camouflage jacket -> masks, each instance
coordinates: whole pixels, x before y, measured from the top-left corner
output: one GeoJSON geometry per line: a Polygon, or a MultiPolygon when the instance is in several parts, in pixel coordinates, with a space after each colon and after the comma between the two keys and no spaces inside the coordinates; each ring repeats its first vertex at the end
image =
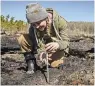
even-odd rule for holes
{"type": "MultiPolygon", "coordinates": [[[[53,30],[54,28],[53,32],[57,35],[55,35],[55,38],[57,38],[57,41],[56,41],[59,45],[59,50],[63,50],[67,52],[68,52],[69,41],[68,32],[68,28],[69,30],[68,26],[67,21],[63,18],[60,16],[59,16],[57,12],[50,8],[45,9],[48,11],[46,12],[52,11],[53,13],[53,30]]],[[[30,26],[29,30],[29,34],[34,43],[33,47],[34,46],[38,45],[37,44],[34,40],[35,38],[33,36],[34,32],[33,34],[33,29],[32,28],[34,27],[30,26]]],[[[35,39],[40,39],[38,37],[35,39]]],[[[51,27],[51,29],[52,29],[52,28],[51,27]]],[[[39,42],[38,43],[39,45],[39,42]]]]}

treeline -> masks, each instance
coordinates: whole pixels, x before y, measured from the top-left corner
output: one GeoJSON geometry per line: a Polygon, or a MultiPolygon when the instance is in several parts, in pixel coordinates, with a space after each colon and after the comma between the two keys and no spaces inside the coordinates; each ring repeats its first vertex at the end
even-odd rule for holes
{"type": "Polygon", "coordinates": [[[1,15],[0,17],[1,21],[1,29],[6,31],[13,32],[22,31],[26,31],[27,25],[29,25],[25,22],[21,20],[15,20],[15,17],[10,17],[10,15],[5,16],[1,15]]]}
{"type": "MultiPolygon", "coordinates": [[[[15,17],[10,17],[10,15],[4,16],[2,15],[0,16],[1,20],[1,29],[7,31],[5,32],[13,33],[18,32],[16,33],[22,32],[20,33],[26,32],[29,30],[27,28],[29,27],[28,23],[21,20],[15,20],[15,17]]],[[[93,36],[94,34],[94,22],[68,22],[69,24],[70,29],[69,32],[70,30],[69,35],[72,36],[93,36]]]]}

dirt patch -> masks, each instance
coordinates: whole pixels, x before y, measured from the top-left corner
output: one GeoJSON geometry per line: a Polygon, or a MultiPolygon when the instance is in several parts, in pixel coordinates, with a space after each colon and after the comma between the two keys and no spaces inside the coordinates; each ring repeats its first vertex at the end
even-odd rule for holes
{"type": "MultiPolygon", "coordinates": [[[[10,54],[6,53],[1,55],[1,84],[4,85],[81,85],[79,84],[88,85],[94,85],[94,43],[93,39],[89,39],[81,38],[83,39],[75,40],[74,38],[70,44],[70,51],[65,60],[63,66],[63,68],[60,67],[59,69],[57,68],[49,68],[49,83],[47,83],[47,74],[46,70],[38,70],[32,75],[30,75],[26,74],[26,65],[25,63],[23,54],[18,53],[20,54],[13,53],[15,54],[10,54]]],[[[7,44],[5,43],[7,42],[2,43],[2,45],[5,50],[6,47],[4,46],[13,44],[13,43],[10,44],[9,40],[7,44]]],[[[10,45],[9,49],[16,49],[18,48],[12,47],[10,45]]],[[[12,45],[14,46],[16,45],[12,45]]],[[[6,52],[8,52],[7,50],[6,52]]]]}
{"type": "Polygon", "coordinates": [[[23,58],[21,59],[23,60],[19,60],[13,59],[16,57],[22,58],[20,57],[23,55],[17,54],[19,55],[12,54],[14,55],[10,55],[10,54],[6,56],[6,54],[2,56],[1,65],[1,84],[4,85],[49,85],[47,84],[52,85],[68,85],[66,84],[73,85],[81,84],[90,85],[94,85],[94,75],[93,77],[94,71],[94,60],[91,58],[80,58],[76,56],[72,56],[72,55],[65,59],[65,61],[63,69],[51,68],[49,68],[49,72],[50,76],[49,81],[51,82],[47,83],[46,81],[47,73],[45,70],[44,72],[39,70],[35,73],[32,75],[28,75],[27,76],[26,71],[25,69],[26,65],[23,58]],[[13,56],[14,58],[12,58],[13,56]]]}

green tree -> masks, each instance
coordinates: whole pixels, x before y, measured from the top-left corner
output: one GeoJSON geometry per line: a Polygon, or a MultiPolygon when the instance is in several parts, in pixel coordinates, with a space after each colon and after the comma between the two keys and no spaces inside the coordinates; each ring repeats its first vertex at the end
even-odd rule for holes
{"type": "Polygon", "coordinates": [[[19,31],[25,31],[27,26],[27,23],[23,22],[25,21],[19,20],[15,20],[15,17],[10,17],[10,15],[5,16],[1,15],[0,17],[1,21],[1,28],[6,30],[7,31],[11,32],[12,30],[13,32],[16,31],[16,32],[19,31]]]}
{"type": "Polygon", "coordinates": [[[6,16],[6,22],[8,22],[10,17],[9,14],[6,16]]]}

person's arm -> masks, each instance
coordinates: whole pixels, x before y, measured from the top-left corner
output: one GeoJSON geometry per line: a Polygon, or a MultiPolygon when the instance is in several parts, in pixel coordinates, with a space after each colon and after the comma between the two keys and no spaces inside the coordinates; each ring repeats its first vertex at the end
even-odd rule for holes
{"type": "Polygon", "coordinates": [[[47,44],[46,44],[45,48],[46,48],[46,51],[50,51],[50,52],[54,50],[64,50],[64,51],[66,50],[66,52],[69,45],[68,29],[69,29],[67,25],[67,22],[62,17],[59,17],[59,19],[58,20],[60,21],[57,24],[58,24],[58,28],[57,29],[55,28],[58,38],[55,38],[55,37],[52,38],[55,40],[56,40],[47,44]],[[58,36],[58,35],[60,35],[58,36]],[[60,37],[59,36],[60,36],[60,37]],[[59,39],[58,39],[59,38],[59,39]]]}
{"type": "Polygon", "coordinates": [[[65,50],[69,45],[69,36],[68,38],[69,33],[68,32],[69,28],[66,21],[61,17],[59,17],[59,25],[58,23],[59,34],[62,39],[62,40],[57,41],[57,42],[59,45],[59,50],[63,50],[64,49],[65,50]]]}

